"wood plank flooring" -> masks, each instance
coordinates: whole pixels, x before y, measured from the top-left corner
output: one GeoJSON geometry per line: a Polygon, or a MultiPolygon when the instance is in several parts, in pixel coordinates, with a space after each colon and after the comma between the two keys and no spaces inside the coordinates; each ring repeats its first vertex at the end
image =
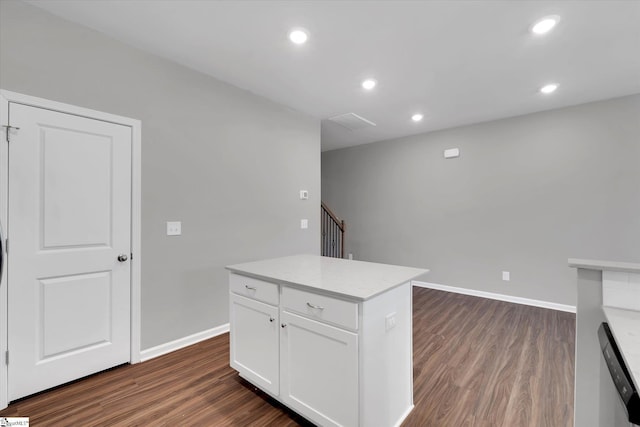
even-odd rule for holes
{"type": "Polygon", "coordinates": [[[573,426],[573,409],[575,318],[574,314],[431,290],[414,288],[414,402],[416,407],[403,426],[547,426],[552,427],[573,426]]]}
{"type": "MultiPolygon", "coordinates": [[[[573,425],[573,395],[575,315],[566,313],[414,287],[414,409],[402,426],[438,427],[479,426],[539,426],[560,427],[573,425]]],[[[307,426],[305,420],[282,406],[240,378],[228,365],[229,335],[225,334],[137,365],[124,365],[12,403],[0,416],[29,416],[31,426],[307,426]]]]}

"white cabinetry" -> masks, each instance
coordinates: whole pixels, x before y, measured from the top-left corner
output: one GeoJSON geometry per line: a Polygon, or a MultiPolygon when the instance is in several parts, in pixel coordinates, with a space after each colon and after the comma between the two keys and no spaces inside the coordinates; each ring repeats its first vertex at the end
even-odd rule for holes
{"type": "Polygon", "coordinates": [[[323,290],[277,282],[277,278],[261,280],[231,272],[230,283],[231,365],[240,375],[284,404],[320,426],[369,426],[382,427],[399,425],[413,407],[412,381],[411,308],[411,283],[406,282],[365,300],[325,293],[323,290]]]}
{"type": "Polygon", "coordinates": [[[281,337],[281,397],[285,404],[308,418],[324,426],[357,426],[359,413],[358,366],[358,334],[317,320],[311,320],[315,318],[336,320],[346,317],[344,312],[353,314],[353,320],[357,322],[358,304],[282,287],[281,337]],[[311,318],[293,313],[296,307],[311,318]]]}
{"type": "Polygon", "coordinates": [[[275,395],[279,394],[279,314],[277,306],[258,301],[257,299],[266,300],[277,304],[278,296],[278,289],[277,285],[265,282],[258,282],[253,279],[240,276],[232,275],[230,288],[232,292],[230,296],[230,333],[232,338],[230,345],[230,363],[231,367],[242,373],[245,378],[261,388],[275,395]]]}

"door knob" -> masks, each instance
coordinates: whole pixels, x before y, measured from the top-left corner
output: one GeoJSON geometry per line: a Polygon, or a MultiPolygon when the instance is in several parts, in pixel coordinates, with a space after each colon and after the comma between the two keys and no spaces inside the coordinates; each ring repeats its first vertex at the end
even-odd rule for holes
{"type": "Polygon", "coordinates": [[[124,262],[128,260],[128,256],[125,254],[120,254],[119,256],[118,254],[117,260],[120,262],[124,262]]]}

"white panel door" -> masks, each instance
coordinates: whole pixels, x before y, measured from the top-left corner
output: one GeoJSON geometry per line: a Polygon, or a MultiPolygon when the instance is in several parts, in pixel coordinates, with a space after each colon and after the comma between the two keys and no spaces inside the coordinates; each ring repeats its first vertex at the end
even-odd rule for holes
{"type": "Polygon", "coordinates": [[[278,308],[270,305],[235,294],[231,294],[230,301],[230,336],[230,365],[248,379],[265,390],[277,396],[279,392],[279,369],[278,308]]]}
{"type": "Polygon", "coordinates": [[[9,103],[9,113],[12,125],[20,128],[9,143],[9,187],[8,220],[9,239],[8,270],[9,401],[130,361],[130,299],[131,205],[131,127],[19,104],[9,103]]]}
{"type": "Polygon", "coordinates": [[[358,398],[358,338],[356,334],[285,311],[281,315],[281,385],[282,399],[288,406],[322,426],[357,426],[359,409],[358,398]]]}

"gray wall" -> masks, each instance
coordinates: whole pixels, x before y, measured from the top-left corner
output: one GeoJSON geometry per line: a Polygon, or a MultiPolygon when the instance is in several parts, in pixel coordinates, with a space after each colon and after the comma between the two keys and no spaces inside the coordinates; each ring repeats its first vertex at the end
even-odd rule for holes
{"type": "Polygon", "coordinates": [[[347,225],[346,249],[357,259],[430,268],[431,272],[423,280],[434,283],[571,305],[576,305],[575,274],[566,266],[569,257],[639,262],[640,256],[640,95],[611,100],[327,152],[322,153],[322,198],[347,225]],[[460,147],[461,157],[445,161],[443,149],[460,147]],[[501,281],[501,270],[511,271],[511,282],[501,281]]]}
{"type": "Polygon", "coordinates": [[[227,281],[224,266],[233,263],[290,254],[319,252],[320,161],[320,127],[318,121],[202,74],[132,48],[99,33],[61,19],[39,9],[22,3],[2,0],[0,4],[0,88],[142,120],[142,252],[142,345],[144,349],[208,329],[228,322],[227,281]],[[166,220],[182,220],[182,237],[165,236],[166,220]],[[310,200],[299,201],[299,189],[310,190],[310,200]],[[309,218],[309,230],[299,230],[299,218],[309,218]]]}

